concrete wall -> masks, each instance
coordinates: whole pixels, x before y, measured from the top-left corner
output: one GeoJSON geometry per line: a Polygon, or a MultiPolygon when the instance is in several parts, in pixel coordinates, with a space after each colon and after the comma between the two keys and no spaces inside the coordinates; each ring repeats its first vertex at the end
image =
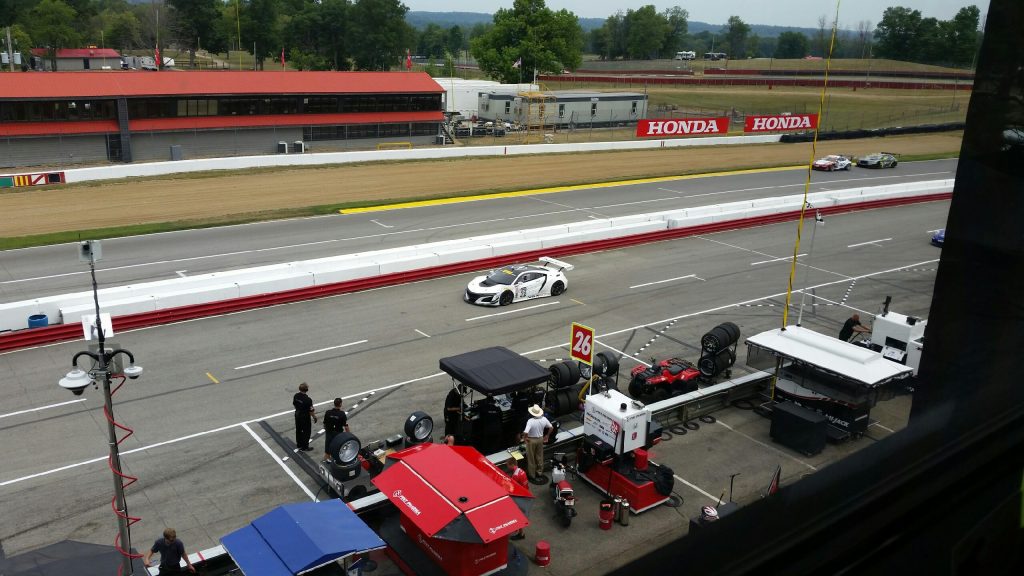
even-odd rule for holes
{"type": "Polygon", "coordinates": [[[101,163],[107,161],[106,139],[105,135],[81,135],[71,136],[63,135],[54,137],[38,137],[0,138],[0,168],[43,165],[61,165],[81,163],[101,163]]]}
{"type": "Polygon", "coordinates": [[[189,131],[175,132],[137,132],[132,134],[131,138],[133,161],[159,161],[170,160],[170,145],[181,145],[182,159],[259,154],[276,154],[278,141],[284,141],[291,145],[294,141],[302,139],[303,133],[302,126],[269,128],[189,131]]]}

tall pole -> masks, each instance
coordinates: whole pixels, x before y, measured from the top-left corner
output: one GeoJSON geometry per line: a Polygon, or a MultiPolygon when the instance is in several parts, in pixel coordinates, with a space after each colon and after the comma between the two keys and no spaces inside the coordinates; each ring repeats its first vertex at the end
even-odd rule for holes
{"type": "Polygon", "coordinates": [[[119,537],[118,542],[122,557],[122,565],[120,576],[133,576],[133,563],[130,555],[131,543],[126,501],[123,480],[120,474],[121,467],[119,456],[119,449],[113,415],[110,371],[109,370],[109,358],[105,346],[105,337],[100,315],[100,308],[98,298],[98,288],[95,273],[95,260],[93,257],[90,261],[90,271],[92,280],[94,301],[96,314],[95,321],[99,349],[98,356],[99,370],[103,378],[103,386],[105,413],[107,424],[109,455],[114,484],[116,512],[118,520],[119,537]]]}
{"type": "Polygon", "coordinates": [[[9,62],[10,71],[13,72],[15,71],[14,64],[14,54],[11,33],[9,25],[6,29],[6,34],[9,62]]]}
{"type": "Polygon", "coordinates": [[[796,326],[801,326],[802,316],[804,307],[804,303],[808,286],[808,281],[810,265],[809,262],[811,255],[813,252],[814,240],[816,235],[816,231],[821,217],[819,212],[816,211],[814,223],[813,222],[812,235],[808,255],[808,261],[805,262],[805,269],[804,288],[802,293],[796,326]]]}

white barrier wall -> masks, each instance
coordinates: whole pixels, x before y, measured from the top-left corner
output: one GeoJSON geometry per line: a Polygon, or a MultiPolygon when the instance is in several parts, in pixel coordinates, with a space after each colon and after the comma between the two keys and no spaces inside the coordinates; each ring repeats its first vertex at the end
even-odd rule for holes
{"type": "Polygon", "coordinates": [[[64,170],[65,181],[69,183],[207,171],[252,169],[251,168],[344,164],[362,162],[520,155],[683,147],[692,146],[737,145],[779,142],[781,135],[759,135],[631,141],[499,146],[425,148],[401,150],[386,150],[247,156],[129,164],[64,170]]]}
{"type": "MultiPolygon", "coordinates": [[[[192,276],[99,290],[100,309],[115,316],[328,284],[550,248],[717,222],[723,222],[798,210],[803,202],[803,194],[784,197],[733,202],[716,205],[599,220],[588,220],[560,225],[403,247],[192,276]]],[[[46,314],[51,323],[79,322],[82,315],[95,313],[91,291],[0,304],[0,331],[26,328],[29,315],[46,314]]],[[[933,181],[820,192],[808,195],[808,201],[816,208],[951,191],[954,180],[933,181]]]]}

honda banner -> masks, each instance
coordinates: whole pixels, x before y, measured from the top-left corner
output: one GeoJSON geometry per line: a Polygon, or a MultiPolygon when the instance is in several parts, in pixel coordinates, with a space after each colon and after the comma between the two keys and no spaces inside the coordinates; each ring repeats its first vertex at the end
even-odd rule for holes
{"type": "Polygon", "coordinates": [[[716,118],[686,118],[672,119],[638,120],[636,137],[667,137],[712,134],[727,134],[730,120],[726,117],[718,117],[716,118]]]}
{"type": "Polygon", "coordinates": [[[746,116],[744,132],[759,132],[776,131],[799,130],[810,130],[817,127],[818,118],[817,114],[792,114],[788,115],[746,116]]]}

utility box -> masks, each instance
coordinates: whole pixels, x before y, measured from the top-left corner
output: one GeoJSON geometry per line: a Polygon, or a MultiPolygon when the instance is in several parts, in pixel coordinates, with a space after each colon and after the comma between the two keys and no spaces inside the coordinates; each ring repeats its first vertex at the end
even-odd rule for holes
{"type": "Polygon", "coordinates": [[[293,142],[292,153],[305,153],[305,145],[303,141],[299,140],[293,142]]]}
{"type": "Polygon", "coordinates": [[[288,152],[288,143],[284,141],[279,141],[277,145],[277,153],[282,154],[287,154],[288,152]]]}
{"type": "Polygon", "coordinates": [[[182,150],[181,145],[170,145],[170,159],[173,161],[179,161],[183,159],[182,150]]]}
{"type": "Polygon", "coordinates": [[[807,456],[813,456],[821,452],[825,446],[827,438],[827,421],[826,417],[816,412],[790,402],[783,402],[774,406],[772,412],[770,434],[772,439],[807,456]]]}

